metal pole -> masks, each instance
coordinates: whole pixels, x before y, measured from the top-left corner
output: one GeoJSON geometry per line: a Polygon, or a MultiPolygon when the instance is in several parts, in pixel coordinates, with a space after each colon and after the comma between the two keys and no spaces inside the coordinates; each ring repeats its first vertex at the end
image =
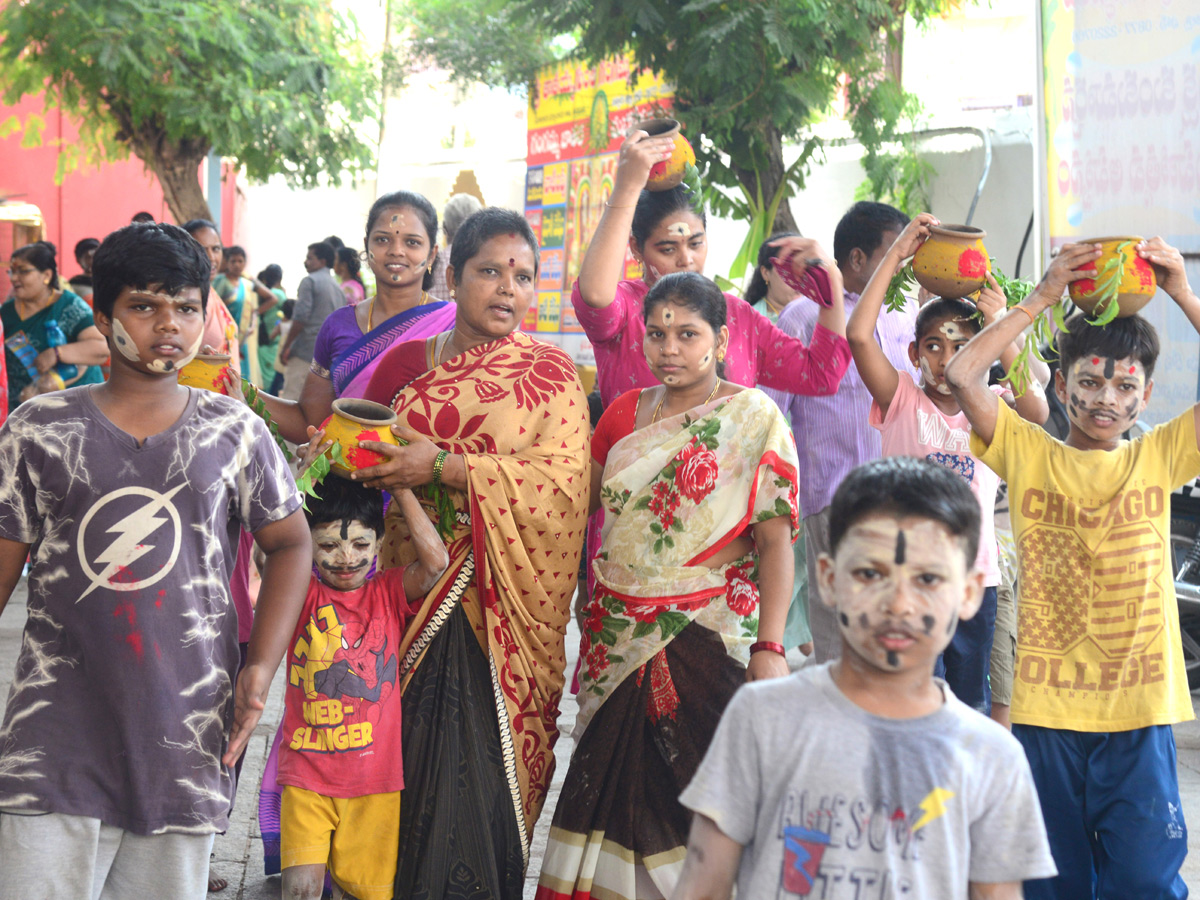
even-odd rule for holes
{"type": "Polygon", "coordinates": [[[222,225],[222,200],[221,157],[214,151],[210,151],[208,158],[207,200],[211,214],[219,232],[222,225]]]}

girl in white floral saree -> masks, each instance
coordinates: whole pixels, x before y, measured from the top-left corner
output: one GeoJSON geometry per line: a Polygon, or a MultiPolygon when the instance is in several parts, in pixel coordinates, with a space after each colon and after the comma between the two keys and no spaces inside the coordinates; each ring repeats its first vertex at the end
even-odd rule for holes
{"type": "Polygon", "coordinates": [[[737,687],[746,681],[789,674],[781,642],[792,589],[792,545],[798,525],[796,454],[790,429],[776,406],[761,392],[721,381],[717,371],[728,341],[723,296],[715,284],[692,272],[662,277],[644,301],[646,358],[663,386],[623,394],[606,410],[593,437],[593,496],[606,510],[601,552],[592,566],[597,585],[583,623],[577,744],[553,820],[537,894],[538,900],[572,900],[670,897],[684,860],[690,815],[676,800],[701,761],[724,709],[737,687]]]}

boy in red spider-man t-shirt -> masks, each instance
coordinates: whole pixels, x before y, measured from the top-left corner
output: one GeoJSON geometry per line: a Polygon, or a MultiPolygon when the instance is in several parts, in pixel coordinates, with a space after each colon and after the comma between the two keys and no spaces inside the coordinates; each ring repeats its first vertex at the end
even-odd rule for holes
{"type": "Polygon", "coordinates": [[[394,494],[410,530],[418,558],[412,565],[367,576],[383,534],[382,493],[341,478],[328,478],[320,488],[321,499],[310,498],[307,511],[316,568],[290,649],[278,781],[283,787],[281,822],[281,857],[284,897],[320,898],[327,866],[337,886],[360,900],[389,900],[393,893],[403,780],[401,760],[401,707],[397,679],[399,642],[406,619],[447,568],[448,555],[432,524],[409,489],[394,494]]]}

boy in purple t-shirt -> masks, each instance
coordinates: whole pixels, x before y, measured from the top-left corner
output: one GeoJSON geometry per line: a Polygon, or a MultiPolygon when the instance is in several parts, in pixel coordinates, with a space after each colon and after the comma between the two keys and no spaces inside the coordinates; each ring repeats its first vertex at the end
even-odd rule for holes
{"type": "Polygon", "coordinates": [[[30,555],[28,619],[0,734],[0,898],[154,895],[203,899],[213,835],[226,829],[235,786],[234,765],[260,716],[269,686],[296,621],[311,566],[311,544],[291,473],[263,422],[239,401],[177,384],[178,370],[195,356],[202,343],[209,265],[203,251],[183,230],[171,225],[138,225],[114,231],[96,251],[93,270],[95,323],[108,340],[113,362],[109,382],[48,394],[22,405],[0,429],[0,612],[8,600],[30,555]],[[237,617],[228,591],[240,527],[250,531],[267,558],[246,666],[238,677],[237,617]]]}

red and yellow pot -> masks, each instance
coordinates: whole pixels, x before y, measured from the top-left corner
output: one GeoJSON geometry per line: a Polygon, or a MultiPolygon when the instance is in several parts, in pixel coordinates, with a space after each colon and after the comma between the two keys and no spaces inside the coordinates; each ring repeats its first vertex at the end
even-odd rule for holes
{"type": "Polygon", "coordinates": [[[948,299],[962,298],[982,288],[990,271],[990,260],[982,239],[987,236],[984,230],[965,225],[930,226],[930,236],[920,247],[912,259],[912,266],[917,282],[933,294],[948,299]]]}
{"type": "Polygon", "coordinates": [[[695,165],[696,159],[693,148],[680,132],[680,125],[677,120],[670,118],[654,118],[640,121],[633,126],[634,130],[642,130],[652,137],[672,137],[674,141],[674,148],[670,159],[655,163],[650,170],[646,187],[653,192],[669,190],[681,184],[685,176],[687,164],[695,165]]]}
{"type": "Polygon", "coordinates": [[[334,461],[331,470],[344,476],[354,471],[380,464],[386,460],[385,456],[375,451],[364,449],[359,446],[361,441],[374,441],[399,446],[402,442],[391,432],[391,425],[398,421],[395,412],[387,406],[363,399],[344,398],[333,401],[333,414],[320,426],[325,432],[325,440],[337,441],[349,466],[334,461]]]}
{"type": "Polygon", "coordinates": [[[1120,281],[1116,286],[1117,318],[1134,315],[1150,301],[1157,289],[1157,281],[1152,265],[1137,254],[1136,247],[1144,239],[1138,236],[1122,236],[1081,240],[1076,243],[1101,245],[1102,256],[1094,262],[1098,277],[1081,279],[1071,283],[1069,287],[1070,298],[1079,309],[1094,316],[1096,307],[1106,299],[1103,289],[1110,276],[1103,274],[1107,270],[1111,274],[1113,270],[1110,265],[1121,265],[1120,281]],[[1119,254],[1121,260],[1114,263],[1119,254]]]}
{"type": "MultiPolygon", "coordinates": [[[[230,370],[231,357],[227,355],[199,355],[178,371],[178,384],[215,392],[223,395],[227,394],[225,383],[226,373],[230,370]]],[[[240,380],[240,372],[236,375],[240,380]]]]}

